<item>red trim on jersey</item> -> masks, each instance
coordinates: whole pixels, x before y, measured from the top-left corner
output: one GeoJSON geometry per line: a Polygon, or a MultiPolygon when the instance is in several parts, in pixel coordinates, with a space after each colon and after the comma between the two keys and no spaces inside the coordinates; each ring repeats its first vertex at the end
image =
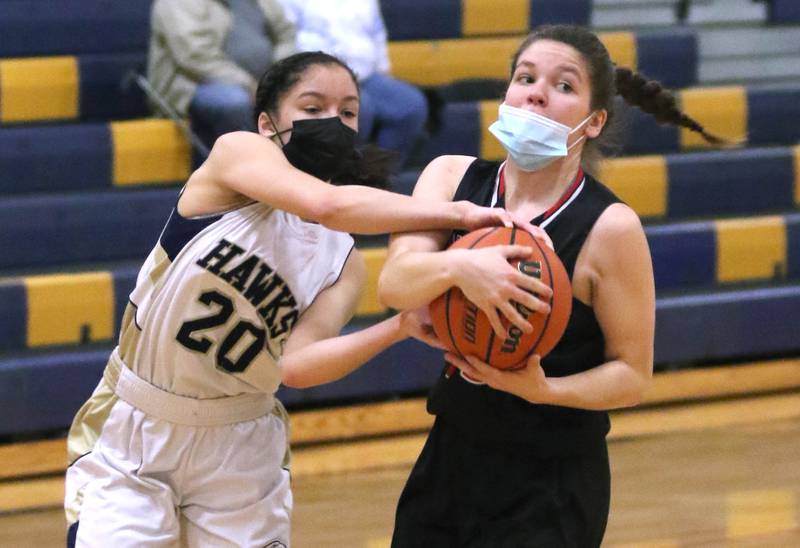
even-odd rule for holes
{"type": "MultiPolygon", "coordinates": [[[[566,202],[570,199],[580,185],[584,178],[584,173],[580,167],[579,168],[575,178],[555,204],[538,217],[539,222],[544,221],[554,213],[566,202]]],[[[500,166],[499,174],[498,193],[497,201],[504,199],[505,185],[505,178],[504,174],[505,170],[505,163],[500,166]]]]}
{"type": "Polygon", "coordinates": [[[542,214],[541,221],[545,220],[558,210],[562,205],[570,199],[581,183],[584,178],[584,173],[580,167],[577,172],[576,177],[557,202],[542,214]]]}

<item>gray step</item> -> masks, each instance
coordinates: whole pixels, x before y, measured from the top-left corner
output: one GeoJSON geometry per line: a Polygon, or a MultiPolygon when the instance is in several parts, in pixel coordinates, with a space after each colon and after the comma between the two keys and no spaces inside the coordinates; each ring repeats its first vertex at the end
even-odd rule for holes
{"type": "Polygon", "coordinates": [[[765,23],[767,19],[767,9],[766,2],[756,2],[752,0],[716,0],[709,2],[700,2],[693,0],[690,5],[686,22],[691,25],[708,25],[754,23],[765,23]]]}
{"type": "MultiPolygon", "coordinates": [[[[800,26],[771,26],[766,22],[767,10],[764,3],[751,0],[692,0],[685,24],[697,32],[699,53],[698,84],[703,85],[791,83],[800,82],[800,26]]],[[[669,27],[682,24],[677,19],[678,0],[595,0],[593,6],[592,25],[599,30],[669,27]]]]}
{"type": "Polygon", "coordinates": [[[729,58],[723,59],[701,60],[698,69],[698,80],[701,85],[721,85],[731,83],[749,84],[764,83],[800,82],[800,63],[796,54],[794,55],[778,55],[767,58],[729,58]]]}
{"type": "Polygon", "coordinates": [[[621,29],[654,26],[667,26],[677,24],[676,11],[676,0],[594,0],[591,21],[592,27],[598,29],[621,29]]]}
{"type": "Polygon", "coordinates": [[[716,85],[727,83],[756,83],[800,81],[800,26],[784,27],[747,26],[736,28],[703,28],[698,31],[698,45],[700,53],[700,60],[698,68],[698,79],[701,84],[716,85]]]}
{"type": "Polygon", "coordinates": [[[800,26],[769,27],[755,26],[748,26],[736,28],[712,28],[702,29],[698,31],[700,53],[702,58],[719,58],[749,56],[789,55],[794,54],[800,56],[800,26]]]}
{"type": "Polygon", "coordinates": [[[751,0],[692,0],[685,21],[680,21],[677,17],[678,0],[594,0],[591,23],[594,28],[603,29],[621,29],[654,26],[666,26],[685,23],[694,26],[725,25],[734,25],[743,23],[762,24],[767,21],[767,9],[765,3],[751,0]]]}

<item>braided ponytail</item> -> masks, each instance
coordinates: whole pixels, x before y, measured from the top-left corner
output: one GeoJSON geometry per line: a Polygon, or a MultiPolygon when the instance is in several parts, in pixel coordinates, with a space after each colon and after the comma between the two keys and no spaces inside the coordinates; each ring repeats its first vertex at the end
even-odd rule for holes
{"type": "Polygon", "coordinates": [[[587,141],[583,149],[582,164],[585,171],[591,172],[597,168],[604,153],[615,152],[620,149],[621,128],[616,116],[614,96],[619,94],[625,102],[653,116],[658,122],[684,127],[701,135],[706,142],[716,145],[728,145],[732,143],[706,131],[702,125],[679,109],[675,95],[663,88],[659,82],[647,79],[640,74],[626,68],[614,66],[607,49],[595,33],[579,25],[545,25],[539,27],[524,40],[512,57],[511,70],[512,78],[522,53],[537,40],[551,40],[569,45],[581,54],[587,65],[591,84],[590,108],[594,111],[605,110],[607,114],[606,124],[598,137],[587,141]]]}
{"type": "Polygon", "coordinates": [[[615,79],[616,93],[622,97],[626,102],[653,116],[658,123],[677,125],[698,133],[709,143],[717,145],[729,144],[727,141],[706,131],[702,125],[679,109],[675,95],[662,87],[658,81],[650,80],[626,67],[615,67],[615,79]]]}

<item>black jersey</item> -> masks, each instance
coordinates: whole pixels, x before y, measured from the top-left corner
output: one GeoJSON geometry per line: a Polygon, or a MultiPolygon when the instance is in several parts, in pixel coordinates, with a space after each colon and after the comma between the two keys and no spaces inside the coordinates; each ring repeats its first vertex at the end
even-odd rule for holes
{"type": "MultiPolygon", "coordinates": [[[[533,404],[511,394],[468,382],[456,374],[448,378],[443,372],[432,390],[428,402],[428,410],[468,435],[482,440],[525,444],[541,455],[558,455],[575,454],[591,451],[604,441],[610,425],[607,412],[533,404]]],[[[610,205],[620,201],[611,191],[590,176],[580,173],[558,203],[531,222],[545,228],[571,280],[579,253],[590,231],[601,214],[610,205]]],[[[571,316],[562,339],[541,364],[547,376],[560,377],[584,371],[605,362],[604,339],[592,308],[573,297],[571,316]]],[[[504,192],[499,162],[490,162],[478,159],[470,165],[458,187],[453,200],[468,200],[480,205],[504,206],[504,192]]],[[[453,241],[464,233],[454,232],[453,241]]]]}

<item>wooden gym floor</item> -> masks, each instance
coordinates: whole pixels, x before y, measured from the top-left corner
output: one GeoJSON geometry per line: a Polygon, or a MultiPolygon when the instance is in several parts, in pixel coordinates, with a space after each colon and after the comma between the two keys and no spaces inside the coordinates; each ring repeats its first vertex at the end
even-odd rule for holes
{"type": "MultiPolygon", "coordinates": [[[[701,401],[677,401],[662,390],[650,399],[663,402],[659,406],[613,413],[610,446],[612,470],[612,509],[604,546],[619,548],[726,547],[800,547],[800,391],[796,388],[777,390],[772,379],[773,390],[767,393],[720,397],[701,401]]],[[[303,446],[299,439],[295,458],[295,502],[293,546],[297,548],[339,547],[388,548],[396,499],[425,436],[418,431],[350,441],[346,443],[303,446]]],[[[35,477],[14,490],[14,481],[0,486],[0,547],[17,548],[63,546],[64,530],[63,513],[55,507],[63,490],[59,475],[35,477]],[[52,493],[43,488],[36,496],[38,503],[26,505],[25,498],[36,490],[39,480],[52,482],[52,493]]],[[[295,424],[301,432],[314,421],[326,420],[331,433],[352,427],[347,421],[363,422],[363,415],[351,411],[347,418],[300,413],[295,424]]],[[[693,386],[716,387],[731,372],[721,370],[691,377],[693,386]]],[[[791,372],[789,385],[797,382],[798,361],[775,363],[771,374],[791,372]]],[[[422,401],[412,400],[400,415],[422,417],[422,401]]],[[[0,462],[13,464],[10,453],[0,454],[0,462]]],[[[680,394],[687,394],[687,386],[679,386],[680,394]]],[[[672,376],[670,386],[682,379],[672,376]]],[[[316,422],[314,430],[319,432],[322,426],[316,422]]]]}

